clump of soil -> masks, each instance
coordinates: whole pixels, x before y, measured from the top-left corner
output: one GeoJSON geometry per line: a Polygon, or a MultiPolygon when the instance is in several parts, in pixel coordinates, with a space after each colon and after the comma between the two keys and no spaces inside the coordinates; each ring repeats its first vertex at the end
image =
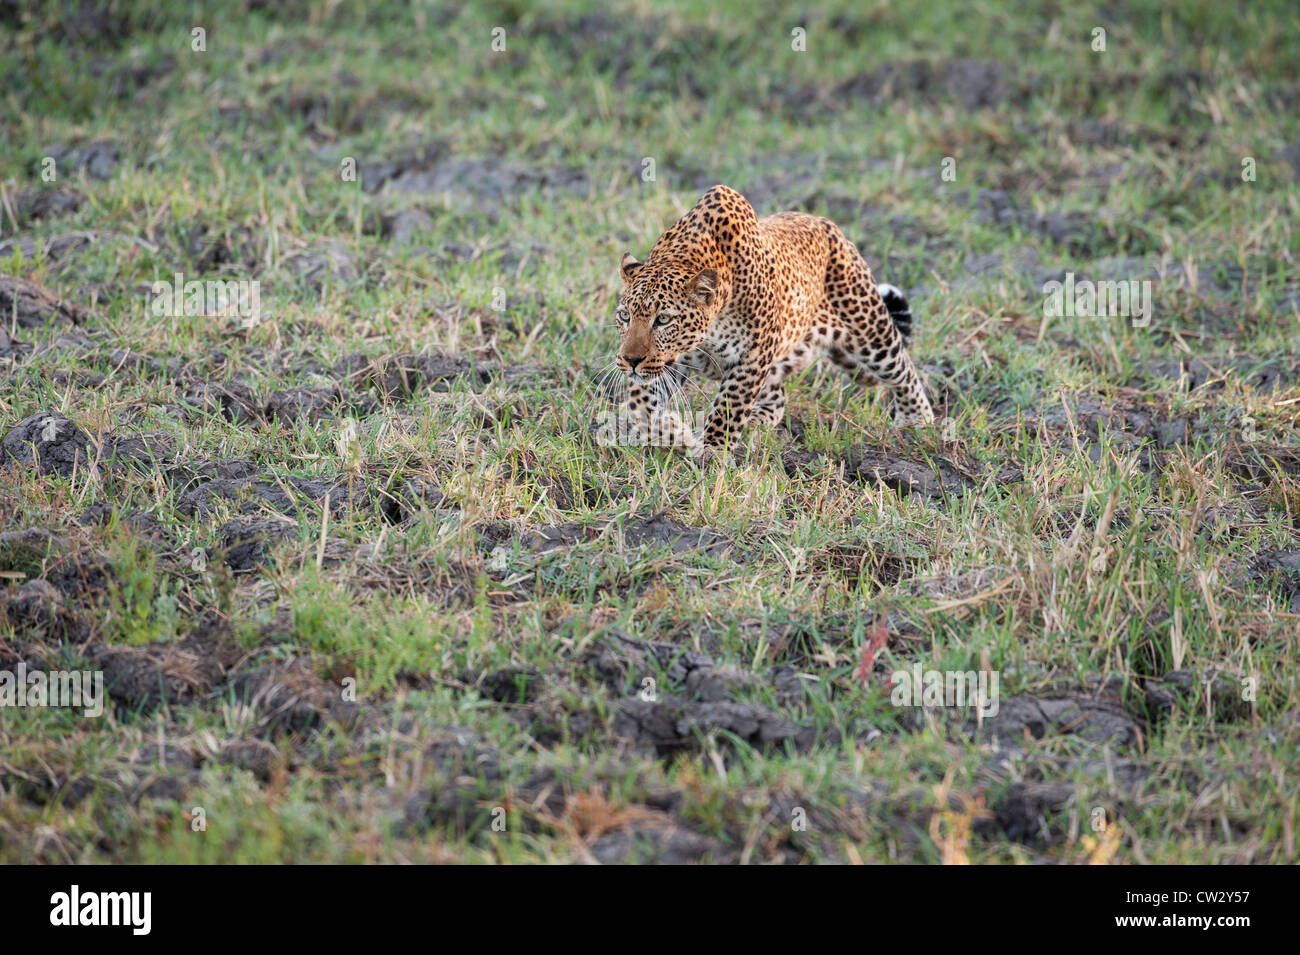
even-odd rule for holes
{"type": "Polygon", "coordinates": [[[426,386],[432,387],[434,391],[448,391],[452,382],[466,378],[475,387],[486,385],[492,375],[487,367],[464,356],[433,353],[424,355],[400,354],[381,359],[372,360],[361,354],[349,355],[334,366],[333,373],[355,387],[370,387],[385,399],[405,397],[426,386]]]}
{"type": "Polygon", "coordinates": [[[47,189],[36,188],[20,189],[14,195],[13,199],[17,220],[22,223],[55,217],[76,212],[84,202],[85,196],[75,189],[58,187],[47,189]]]}
{"type": "MultiPolygon", "coordinates": [[[[1085,213],[1077,211],[1039,211],[1026,207],[1010,194],[999,190],[981,190],[975,195],[974,204],[977,221],[1004,228],[1014,228],[1028,234],[1040,236],[1057,245],[1065,246],[1075,251],[1086,252],[1101,244],[1106,234],[1103,225],[1085,213]]],[[[964,199],[959,193],[954,200],[964,204],[964,199]]]]}
{"type": "Polygon", "coordinates": [[[678,825],[665,817],[635,822],[599,836],[587,846],[588,853],[602,864],[617,864],[633,859],[640,863],[667,865],[686,865],[710,859],[720,862],[726,860],[728,854],[718,840],[678,825]]]}
{"type": "Polygon", "coordinates": [[[1204,388],[1211,392],[1223,390],[1229,377],[1236,377],[1257,391],[1270,391],[1276,388],[1285,388],[1300,380],[1300,360],[1274,359],[1264,360],[1246,357],[1206,358],[1152,360],[1142,364],[1139,369],[1143,374],[1180,382],[1189,392],[1204,388]]]}
{"type": "MultiPolygon", "coordinates": [[[[1010,839],[1026,844],[1041,844],[1052,841],[1054,836],[1047,824],[1047,819],[1065,809],[1074,797],[1075,787],[1072,782],[1032,782],[1017,781],[1011,785],[993,807],[992,819],[982,820],[987,823],[996,823],[996,827],[1010,839]]],[[[980,826],[977,821],[976,830],[985,835],[991,835],[992,825],[980,826]]]]}
{"type": "Polygon", "coordinates": [[[178,357],[163,358],[132,351],[126,348],[118,348],[110,352],[108,360],[113,371],[125,370],[154,381],[179,381],[185,373],[185,361],[178,357]]]}
{"type": "Polygon", "coordinates": [[[408,208],[394,212],[375,215],[367,223],[367,231],[397,244],[411,244],[419,235],[431,233],[435,225],[434,219],[426,212],[417,208],[408,208]]]}
{"type": "Polygon", "coordinates": [[[34,328],[63,323],[79,325],[85,321],[87,314],[85,309],[61,299],[42,286],[30,281],[7,275],[0,275],[0,323],[8,326],[12,320],[21,328],[34,328]]]}
{"type": "MultiPolygon", "coordinates": [[[[660,700],[650,701],[637,698],[619,700],[611,726],[611,732],[618,740],[653,747],[657,755],[665,758],[682,751],[700,747],[703,739],[719,734],[728,734],[755,748],[768,749],[790,746],[804,751],[819,741],[816,729],[797,725],[761,705],[729,702],[689,702],[665,695],[660,700]]],[[[832,745],[837,740],[821,740],[832,745]]]]}
{"type": "MultiPolygon", "coordinates": [[[[19,638],[32,641],[36,649],[63,642],[81,642],[89,636],[90,625],[67,601],[62,593],[47,580],[36,577],[18,586],[0,588],[0,621],[8,621],[19,638]]],[[[17,653],[12,661],[6,661],[4,652],[0,652],[0,667],[28,657],[26,652],[17,653]]]]}
{"type": "Polygon", "coordinates": [[[1139,464],[1144,471],[1159,470],[1163,465],[1163,455],[1155,453],[1189,443],[1192,433],[1192,423],[1187,417],[1169,418],[1163,408],[1135,394],[1110,399],[1094,393],[1082,393],[1066,399],[1064,403],[1051,406],[1040,416],[1032,414],[1026,415],[1026,420],[1058,434],[1057,442],[1062,447],[1073,448],[1076,441],[1084,445],[1089,458],[1095,462],[1101,459],[1103,434],[1111,451],[1138,454],[1139,464]]]}
{"type": "MultiPolygon", "coordinates": [[[[889,452],[854,443],[839,463],[846,477],[860,483],[876,483],[890,488],[903,496],[914,495],[930,501],[941,501],[947,496],[959,496],[973,485],[972,477],[950,460],[938,455],[932,457],[933,464],[911,460],[889,452]]],[[[796,449],[784,453],[782,459],[787,474],[791,476],[818,471],[826,465],[828,458],[823,453],[796,449]]]]}
{"type": "Polygon", "coordinates": [[[234,695],[254,712],[259,730],[266,734],[301,731],[335,721],[349,726],[359,718],[360,710],[357,704],[344,699],[344,687],[321,679],[306,660],[298,658],[285,663],[273,665],[237,676],[233,684],[234,695]]]}
{"type": "Polygon", "coordinates": [[[1300,549],[1294,550],[1271,550],[1260,553],[1249,564],[1250,578],[1262,584],[1288,602],[1288,613],[1300,613],[1300,549]]]}
{"type": "Polygon", "coordinates": [[[480,691],[486,696],[499,702],[527,703],[535,701],[541,693],[546,682],[541,673],[535,666],[508,666],[484,675],[479,681],[480,691]]]}
{"type": "Polygon", "coordinates": [[[1287,475],[1300,475],[1300,447],[1283,445],[1272,445],[1261,442],[1235,443],[1229,449],[1225,461],[1225,469],[1241,477],[1254,481],[1274,481],[1279,473],[1287,475]]]}
{"type": "Polygon", "coordinates": [[[296,535],[297,525],[293,520],[277,518],[247,520],[236,519],[226,522],[217,531],[220,551],[231,570],[238,572],[253,572],[264,564],[273,545],[296,535]]]}
{"type": "Polygon", "coordinates": [[[120,157],[120,148],[116,143],[106,140],[100,140],[81,145],[62,144],[51,147],[45,151],[44,156],[54,159],[57,171],[63,175],[74,175],[83,171],[92,178],[106,180],[111,178],[118,164],[120,157]]]}
{"type": "Polygon", "coordinates": [[[182,396],[183,402],[203,413],[218,415],[235,424],[258,422],[262,417],[262,407],[251,387],[238,379],[220,383],[202,382],[188,389],[182,396]]]}
{"type": "Polygon", "coordinates": [[[127,467],[149,470],[169,459],[171,441],[162,435],[137,435],[119,438],[111,433],[91,438],[70,420],[55,412],[39,412],[16,424],[0,443],[0,464],[13,461],[42,473],[54,473],[67,476],[92,466],[115,470],[127,467]]]}
{"type": "Polygon", "coordinates": [[[1125,711],[1117,699],[1082,696],[1048,698],[1018,697],[1001,700],[998,714],[984,720],[982,731],[983,736],[1009,746],[1023,746],[1026,742],[1064,734],[1075,735],[1090,742],[1122,748],[1138,744],[1143,737],[1143,730],[1136,720],[1125,711]]]}
{"type": "Polygon", "coordinates": [[[1158,679],[1147,679],[1144,688],[1146,705],[1153,719],[1166,718],[1177,706],[1191,704],[1203,710],[1206,706],[1207,698],[1217,720],[1230,720],[1248,718],[1251,712],[1251,703],[1244,698],[1242,681],[1231,674],[1220,671],[1201,672],[1186,669],[1171,671],[1158,679]]]}
{"type": "Polygon", "coordinates": [[[653,673],[662,673],[669,688],[680,689],[687,686],[693,674],[715,670],[714,660],[705,654],[669,643],[644,642],[613,633],[587,652],[582,661],[612,692],[622,693],[629,684],[637,685],[641,679],[653,673]]]}
{"type": "Polygon", "coordinates": [[[358,279],[361,269],[357,258],[342,241],[334,239],[321,241],[311,248],[286,259],[286,266],[291,273],[319,292],[328,284],[351,283],[358,279]]]}
{"type": "Polygon", "coordinates": [[[78,470],[84,471],[96,455],[88,436],[70,420],[55,412],[39,412],[19,422],[6,434],[0,447],[0,461],[14,461],[23,467],[32,468],[42,473],[54,473],[68,477],[78,470]]]}
{"type": "Polygon", "coordinates": [[[194,634],[176,643],[162,642],[140,647],[100,646],[89,652],[93,664],[104,672],[105,687],[111,698],[130,709],[149,712],[163,705],[182,705],[196,701],[225,679],[226,669],[238,656],[238,652],[215,642],[210,634],[194,634]]]}
{"type": "Polygon", "coordinates": [[[867,545],[837,544],[810,555],[803,574],[822,579],[829,577],[843,579],[847,584],[859,585],[874,583],[879,586],[892,586],[911,574],[919,562],[916,558],[867,545]]]}
{"type": "Polygon", "coordinates": [[[1007,66],[999,62],[959,57],[946,63],[921,60],[885,62],[871,71],[844,81],[835,88],[833,99],[846,100],[861,98],[879,103],[892,102],[901,97],[915,97],[924,102],[956,101],[965,109],[996,109],[1017,87],[1007,66]]]}
{"type": "Polygon", "coordinates": [[[217,231],[199,221],[184,228],[178,238],[183,252],[191,261],[195,274],[209,274],[222,271],[247,275],[258,275],[265,258],[265,240],[260,231],[241,225],[217,231]]]}
{"type": "Polygon", "coordinates": [[[285,766],[286,760],[280,749],[269,741],[255,738],[241,738],[224,742],[218,755],[217,760],[220,764],[246,770],[262,781],[268,781],[276,770],[285,766]]]}
{"type": "Polygon", "coordinates": [[[44,237],[37,237],[23,235],[0,241],[0,258],[9,258],[17,251],[25,259],[34,259],[42,255],[51,262],[60,262],[98,241],[96,233],[83,231],[44,237]]]}
{"type": "Polygon", "coordinates": [[[116,512],[120,526],[130,529],[139,540],[146,544],[160,549],[173,547],[176,543],[176,535],[173,527],[163,523],[155,512],[141,511],[125,513],[118,511],[113,501],[99,501],[87,508],[77,520],[84,526],[102,525],[108,523],[116,512]]]}
{"type": "MultiPolygon", "coordinates": [[[[185,516],[206,515],[214,512],[220,503],[234,506],[244,515],[264,514],[267,508],[287,516],[301,516],[305,503],[318,504],[329,495],[331,512],[337,516],[350,503],[363,503],[369,500],[369,490],[361,479],[341,478],[330,481],[313,479],[255,474],[250,476],[218,477],[200,483],[184,493],[176,504],[177,511],[185,516]]],[[[236,462],[233,471],[244,474],[243,462],[236,462]]]]}
{"type": "Polygon", "coordinates": [[[648,517],[631,519],[622,527],[625,541],[635,546],[665,546],[677,554],[692,553],[702,553],[711,557],[722,557],[731,546],[731,542],[710,530],[691,528],[660,512],[648,517]]]}
{"type": "Polygon", "coordinates": [[[355,400],[349,398],[339,386],[330,387],[296,388],[272,393],[265,407],[265,417],[269,420],[295,421],[299,419],[313,420],[334,418],[343,409],[353,410],[360,415],[368,414],[377,407],[376,402],[366,396],[360,396],[355,400]]]}

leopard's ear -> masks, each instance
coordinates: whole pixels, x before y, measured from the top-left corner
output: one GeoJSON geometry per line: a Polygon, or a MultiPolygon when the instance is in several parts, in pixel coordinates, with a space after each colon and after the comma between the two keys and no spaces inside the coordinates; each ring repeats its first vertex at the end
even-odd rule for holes
{"type": "Polygon", "coordinates": [[[641,267],[642,263],[638,262],[630,252],[624,252],[620,265],[620,270],[625,281],[630,281],[641,267]]]}
{"type": "Polygon", "coordinates": [[[716,269],[706,268],[697,273],[690,282],[690,290],[698,304],[708,305],[712,302],[717,292],[718,284],[718,274],[716,269]]]}

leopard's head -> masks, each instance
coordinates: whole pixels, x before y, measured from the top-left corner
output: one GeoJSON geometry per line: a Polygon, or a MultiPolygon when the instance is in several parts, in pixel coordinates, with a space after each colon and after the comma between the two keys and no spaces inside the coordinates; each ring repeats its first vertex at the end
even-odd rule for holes
{"type": "Polygon", "coordinates": [[[700,268],[672,259],[640,263],[629,253],[624,253],[620,268],[624,284],[615,315],[621,338],[616,361],[619,368],[633,379],[651,379],[657,377],[681,355],[698,346],[705,338],[712,323],[724,305],[728,289],[717,269],[700,268]]]}

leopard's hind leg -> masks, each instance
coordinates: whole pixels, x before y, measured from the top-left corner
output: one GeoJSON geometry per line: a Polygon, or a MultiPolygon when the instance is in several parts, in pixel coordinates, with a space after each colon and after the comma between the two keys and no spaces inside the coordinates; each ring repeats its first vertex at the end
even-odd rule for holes
{"type": "Polygon", "coordinates": [[[827,277],[827,299],[837,315],[837,331],[827,349],[827,355],[834,362],[857,377],[879,382],[892,391],[896,426],[919,426],[934,422],[934,414],[923,384],[908,351],[904,332],[910,330],[910,311],[905,323],[895,319],[876,285],[866,264],[851,243],[841,237],[843,243],[833,246],[827,277]]]}

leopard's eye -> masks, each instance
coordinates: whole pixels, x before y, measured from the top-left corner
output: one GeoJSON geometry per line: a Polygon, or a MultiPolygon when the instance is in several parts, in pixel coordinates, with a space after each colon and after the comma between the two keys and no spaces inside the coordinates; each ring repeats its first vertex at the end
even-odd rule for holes
{"type": "Polygon", "coordinates": [[[658,328],[660,327],[664,327],[672,323],[676,318],[677,316],[660,313],[653,319],[653,326],[658,328]]]}
{"type": "Polygon", "coordinates": [[[623,309],[617,309],[615,315],[616,322],[617,322],[621,325],[626,325],[628,322],[628,315],[623,309]]]}

